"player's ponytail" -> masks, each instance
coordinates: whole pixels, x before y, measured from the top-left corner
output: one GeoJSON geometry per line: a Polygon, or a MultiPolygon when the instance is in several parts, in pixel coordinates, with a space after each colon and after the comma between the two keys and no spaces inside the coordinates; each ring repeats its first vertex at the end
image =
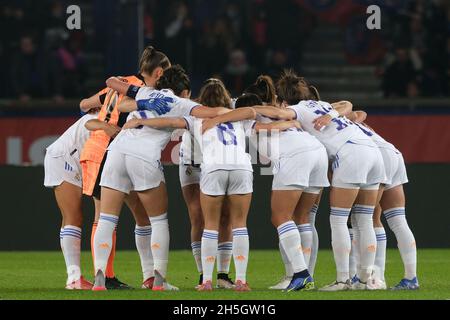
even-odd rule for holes
{"type": "Polygon", "coordinates": [[[170,61],[167,56],[163,53],[157,50],[152,46],[147,46],[142,53],[141,58],[139,64],[140,73],[142,74],[151,75],[156,68],[160,67],[164,70],[167,70],[171,65],[170,61]]]}
{"type": "Polygon", "coordinates": [[[276,91],[275,86],[271,77],[266,75],[262,75],[257,78],[256,82],[245,90],[244,93],[250,93],[258,95],[264,103],[271,105],[276,105],[276,91]]]}

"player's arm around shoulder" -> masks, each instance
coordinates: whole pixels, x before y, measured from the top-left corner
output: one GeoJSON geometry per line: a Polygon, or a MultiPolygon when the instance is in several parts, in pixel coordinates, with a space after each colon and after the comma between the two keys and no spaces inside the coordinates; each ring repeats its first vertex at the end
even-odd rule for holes
{"type": "Polygon", "coordinates": [[[255,110],[251,107],[243,107],[245,108],[240,108],[236,110],[231,111],[213,118],[204,120],[202,126],[202,133],[206,132],[207,130],[211,129],[221,123],[232,122],[247,120],[252,120],[256,118],[257,114],[255,110]]]}
{"type": "Polygon", "coordinates": [[[101,121],[97,119],[91,119],[85,123],[85,128],[90,131],[96,131],[100,130],[104,131],[107,135],[111,137],[115,137],[121,130],[121,128],[116,125],[110,124],[103,121],[101,121]]]}
{"type": "Polygon", "coordinates": [[[191,112],[191,116],[202,119],[212,118],[228,113],[232,112],[232,110],[227,108],[221,107],[211,107],[199,105],[194,108],[193,108],[191,112]]]}
{"type": "Polygon", "coordinates": [[[257,132],[263,131],[263,130],[271,132],[272,131],[284,131],[292,128],[301,129],[301,124],[296,120],[290,120],[286,121],[277,121],[269,123],[266,123],[256,122],[254,129],[257,132]]]}
{"type": "Polygon", "coordinates": [[[124,130],[129,129],[137,128],[143,126],[145,126],[157,129],[173,128],[176,129],[186,129],[188,125],[184,118],[166,117],[168,118],[163,118],[141,119],[136,119],[138,118],[131,119],[125,124],[123,128],[124,130]]]}
{"type": "Polygon", "coordinates": [[[297,116],[295,111],[293,109],[289,108],[280,108],[272,106],[253,106],[254,110],[259,114],[266,117],[273,119],[284,120],[291,120],[296,119],[297,116]]]}
{"type": "Polygon", "coordinates": [[[102,106],[102,102],[100,96],[102,95],[99,93],[96,94],[88,98],[81,100],[80,105],[80,109],[81,111],[86,113],[90,111],[92,109],[101,108],[102,106]]]}

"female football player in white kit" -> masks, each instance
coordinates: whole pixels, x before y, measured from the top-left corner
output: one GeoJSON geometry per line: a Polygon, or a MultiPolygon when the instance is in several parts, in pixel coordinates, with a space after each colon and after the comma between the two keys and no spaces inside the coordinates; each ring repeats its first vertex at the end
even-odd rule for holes
{"type": "MultiPolygon", "coordinates": [[[[183,134],[180,146],[180,153],[179,176],[184,199],[188,209],[191,226],[191,245],[192,251],[200,277],[198,285],[203,284],[203,274],[201,256],[201,239],[204,227],[204,221],[200,201],[200,181],[201,171],[200,167],[202,158],[200,147],[198,142],[187,129],[183,134]]],[[[225,202],[219,229],[219,239],[217,261],[217,288],[232,289],[234,284],[229,276],[229,272],[232,255],[232,231],[227,208],[225,202]]],[[[231,108],[231,99],[229,94],[222,81],[218,79],[212,78],[205,81],[201,89],[197,101],[203,105],[231,108]]]]}
{"type": "Polygon", "coordinates": [[[344,117],[329,104],[323,101],[303,100],[311,96],[309,85],[292,71],[286,71],[277,83],[277,94],[291,106],[285,110],[267,107],[266,116],[299,120],[305,130],[316,137],[323,143],[327,150],[329,158],[333,161],[333,175],[330,196],[331,213],[330,218],[332,233],[332,245],[337,271],[337,278],[335,282],[321,289],[325,291],[338,291],[351,289],[349,270],[349,256],[351,248],[351,243],[347,225],[348,218],[352,207],[356,218],[356,225],[360,232],[361,260],[361,278],[357,288],[371,289],[370,278],[375,260],[376,248],[376,239],[372,219],[374,210],[377,200],[379,185],[385,178],[382,156],[376,144],[368,137],[353,123],[344,117]],[[322,128],[321,119],[331,117],[333,121],[327,126],[322,128]]]}
{"type": "MultiPolygon", "coordinates": [[[[155,278],[152,290],[157,291],[178,289],[167,283],[166,278],[168,260],[169,240],[169,230],[167,212],[167,193],[160,159],[162,151],[170,140],[172,132],[167,130],[158,130],[147,127],[140,127],[122,131],[108,148],[108,154],[101,180],[102,192],[101,215],[94,240],[95,248],[95,268],[96,278],[93,290],[105,290],[104,281],[104,273],[111,246],[112,233],[117,223],[125,195],[132,191],[136,191],[150,219],[152,226],[152,239],[151,244],[154,261],[155,278]]],[[[210,108],[201,106],[197,103],[178,96],[189,96],[190,82],[188,77],[180,66],[173,66],[164,72],[157,85],[158,90],[147,87],[141,88],[129,85],[116,78],[112,78],[107,81],[107,85],[120,93],[126,92],[129,97],[135,98],[124,99],[119,107],[120,112],[131,112],[129,117],[141,119],[153,118],[162,115],[166,117],[194,115],[200,117],[210,117],[229,111],[223,108],[210,108]]]]}
{"type": "MultiPolygon", "coordinates": [[[[316,262],[319,244],[318,234],[315,225],[315,221],[320,201],[320,188],[308,188],[302,192],[301,196],[294,211],[294,222],[297,224],[300,235],[304,258],[310,275],[313,276],[316,262]]],[[[253,93],[259,96],[264,105],[270,105],[280,107],[288,107],[277,99],[275,87],[273,81],[269,76],[262,75],[257,78],[255,83],[245,90],[246,93],[253,93]]],[[[286,289],[292,280],[293,274],[292,266],[280,242],[280,251],[285,268],[286,273],[279,283],[268,288],[275,290],[282,290],[286,289]]],[[[351,111],[352,107],[351,103],[347,101],[342,101],[337,103],[333,103],[332,106],[344,113],[351,111]]],[[[319,94],[316,88],[312,86],[310,88],[313,95],[311,98],[315,100],[320,100],[319,94]]],[[[266,122],[271,119],[265,118],[266,122]]]]}
{"type": "MultiPolygon", "coordinates": [[[[218,233],[224,201],[228,200],[231,222],[233,230],[233,255],[236,271],[236,282],[234,290],[239,291],[250,291],[246,278],[246,272],[249,254],[249,241],[246,223],[251,199],[253,176],[250,155],[246,153],[246,146],[245,137],[255,130],[278,128],[283,129],[294,127],[299,124],[293,121],[268,124],[261,124],[250,121],[229,122],[218,125],[214,120],[202,120],[189,117],[185,118],[165,118],[142,120],[135,120],[134,126],[142,124],[155,127],[187,128],[198,141],[203,156],[201,167],[202,172],[200,184],[201,194],[201,204],[205,222],[205,228],[203,233],[201,246],[203,273],[203,283],[197,290],[204,291],[212,291],[212,275],[218,248],[218,233]]],[[[252,110],[240,110],[246,113],[243,118],[255,118],[256,113],[252,110]]]]}
{"type": "MultiPolygon", "coordinates": [[[[270,137],[260,133],[258,151],[275,163],[271,202],[272,210],[272,223],[278,230],[280,249],[286,256],[292,268],[291,282],[284,289],[291,291],[309,290],[314,288],[314,282],[308,271],[308,267],[304,258],[299,230],[293,219],[293,213],[302,196],[303,191],[308,193],[319,194],[322,188],[329,186],[327,175],[328,167],[328,160],[325,147],[314,137],[298,128],[291,128],[281,131],[271,132],[270,137]]],[[[241,118],[240,114],[245,115],[245,109],[238,109],[235,111],[210,120],[206,120],[208,128],[219,123],[242,120],[252,119],[252,113],[248,112],[250,118],[241,118]]],[[[236,101],[236,108],[261,105],[262,101],[255,94],[245,94],[236,101]]],[[[258,115],[255,120],[262,124],[275,123],[271,119],[258,115]]],[[[251,108],[246,109],[255,110],[251,108]]]]}
{"type": "MultiPolygon", "coordinates": [[[[389,226],[396,236],[400,253],[404,266],[404,277],[392,290],[415,290],[419,288],[416,269],[417,269],[417,263],[416,242],[413,234],[407,223],[405,212],[405,197],[403,186],[408,180],[405,163],[401,152],[393,145],[387,141],[363,122],[367,117],[366,112],[356,111],[350,119],[354,121],[367,136],[371,137],[378,146],[383,157],[386,174],[386,180],[380,187],[380,201],[375,210],[374,217],[374,226],[377,238],[377,249],[375,265],[379,268],[379,276],[375,281],[380,281],[379,285],[380,289],[385,289],[387,286],[385,282],[384,274],[386,257],[386,242],[387,240],[385,230],[381,221],[381,216],[383,212],[389,226]]],[[[359,242],[359,234],[358,230],[353,230],[354,243],[359,242]]],[[[357,266],[359,257],[358,253],[355,257],[357,266]]]]}
{"type": "Polygon", "coordinates": [[[68,276],[65,288],[69,290],[88,290],[92,289],[92,284],[84,279],[81,272],[80,263],[80,257],[83,214],[82,211],[82,176],[81,167],[79,161],[80,153],[84,144],[89,137],[89,132],[85,127],[85,123],[92,119],[96,118],[96,110],[92,109],[90,113],[83,116],[68,129],[52,144],[47,149],[44,162],[45,177],[44,182],[45,187],[53,188],[58,206],[61,212],[62,218],[62,223],[60,233],[60,243],[65,261],[68,276]]]}

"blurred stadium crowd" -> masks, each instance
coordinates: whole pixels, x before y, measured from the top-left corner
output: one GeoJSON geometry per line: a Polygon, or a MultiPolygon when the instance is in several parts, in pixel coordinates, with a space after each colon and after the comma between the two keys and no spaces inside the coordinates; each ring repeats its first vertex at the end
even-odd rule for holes
{"type": "MultiPolygon", "coordinates": [[[[304,46],[314,35],[315,28],[323,22],[307,6],[308,0],[250,0],[246,1],[228,0],[143,0],[144,15],[143,26],[145,44],[151,43],[168,55],[172,61],[183,65],[192,76],[194,83],[211,76],[222,77],[232,94],[238,94],[254,80],[258,74],[265,73],[275,77],[287,66],[302,72],[302,55],[304,46]]],[[[101,52],[102,48],[98,45],[91,46],[86,44],[97,41],[87,41],[88,36],[84,29],[70,32],[66,29],[66,7],[72,3],[63,0],[19,1],[4,0],[0,5],[0,58],[1,76],[0,98],[19,99],[24,102],[34,98],[50,98],[60,101],[66,98],[77,98],[89,94],[86,84],[91,66],[85,55],[87,50],[101,52]]],[[[383,18],[382,30],[374,33],[378,41],[377,52],[369,59],[352,59],[349,63],[377,65],[376,76],[382,79],[382,89],[385,97],[430,97],[449,96],[450,55],[450,3],[444,0],[356,1],[360,3],[375,3],[382,6],[383,18]]],[[[351,50],[355,39],[346,37],[341,40],[347,43],[343,50],[351,50]]],[[[94,24],[101,12],[93,10],[90,17],[94,24]]],[[[367,49],[357,53],[362,56],[369,55],[367,49]]],[[[90,37],[102,37],[94,32],[90,37]]]]}

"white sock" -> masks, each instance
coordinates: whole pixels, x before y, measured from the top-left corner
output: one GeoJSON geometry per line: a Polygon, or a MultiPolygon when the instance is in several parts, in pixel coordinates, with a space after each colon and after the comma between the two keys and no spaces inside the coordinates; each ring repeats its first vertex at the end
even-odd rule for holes
{"type": "Polygon", "coordinates": [[[351,243],[351,250],[349,260],[349,270],[350,278],[353,278],[357,273],[357,266],[355,254],[356,249],[354,239],[354,230],[353,228],[349,228],[349,231],[351,243]]]}
{"type": "Polygon", "coordinates": [[[100,270],[106,277],[106,270],[107,264],[112,248],[112,241],[113,233],[117,225],[119,219],[117,216],[108,214],[100,213],[100,217],[98,222],[96,231],[94,237],[94,256],[95,276],[100,270]]]}
{"type": "Polygon", "coordinates": [[[300,234],[296,225],[293,221],[289,221],[277,227],[280,242],[288,258],[292,265],[293,273],[297,273],[306,270],[307,268],[303,254],[301,241],[300,234]]]}
{"type": "Polygon", "coordinates": [[[401,257],[404,265],[405,271],[404,278],[411,280],[417,276],[416,271],[417,265],[417,261],[416,242],[413,234],[408,225],[405,214],[405,207],[401,207],[397,208],[392,208],[383,212],[390,228],[394,233],[396,237],[401,257]]]}
{"type": "Polygon", "coordinates": [[[360,235],[357,225],[356,219],[354,214],[352,214],[351,217],[351,222],[353,234],[352,246],[351,253],[352,254],[355,261],[355,268],[356,268],[355,272],[352,276],[356,275],[359,276],[359,271],[361,266],[360,263],[360,247],[359,243],[360,235]]]}
{"type": "Polygon", "coordinates": [[[231,261],[232,253],[232,249],[233,243],[231,242],[223,242],[218,244],[217,268],[217,272],[220,273],[228,274],[229,272],[231,261]]]}
{"type": "Polygon", "coordinates": [[[313,241],[313,230],[310,224],[309,223],[307,224],[299,225],[297,226],[300,233],[301,240],[301,244],[303,249],[303,254],[306,265],[307,266],[309,266],[312,249],[313,241]]]}
{"type": "Polygon", "coordinates": [[[385,281],[385,271],[386,251],[387,239],[385,231],[386,230],[382,227],[376,227],[375,230],[377,242],[377,248],[376,253],[375,264],[380,270],[380,274],[381,280],[385,281]]]}
{"type": "Polygon", "coordinates": [[[315,204],[311,210],[309,215],[310,219],[309,220],[311,225],[313,229],[313,241],[312,248],[308,269],[312,277],[314,274],[317,258],[319,247],[319,239],[317,230],[315,226],[316,215],[318,214],[318,210],[319,206],[315,204]]]}
{"type": "Polygon", "coordinates": [[[279,248],[284,266],[285,266],[285,275],[292,278],[294,273],[292,268],[292,264],[291,264],[287,255],[286,252],[281,244],[281,242],[279,242],[279,248]]]}
{"type": "Polygon", "coordinates": [[[375,262],[376,252],[376,248],[377,244],[375,232],[373,225],[373,215],[375,208],[374,206],[361,205],[357,204],[358,205],[354,205],[352,213],[354,215],[357,227],[359,233],[360,263],[361,264],[359,277],[360,277],[361,282],[366,282],[372,273],[375,262]]]}
{"type": "Polygon", "coordinates": [[[60,245],[63,255],[66,267],[67,269],[67,261],[66,254],[64,250],[63,238],[64,234],[64,228],[61,228],[60,231],[60,245]]]}
{"type": "Polygon", "coordinates": [[[77,227],[68,225],[64,229],[64,235],[62,241],[67,263],[68,284],[73,282],[79,280],[81,276],[80,263],[81,239],[81,229],[77,227]]]}
{"type": "Polygon", "coordinates": [[[201,242],[199,241],[197,242],[192,242],[191,244],[192,252],[196,265],[199,274],[202,274],[203,272],[202,266],[201,247],[201,242]]]}
{"type": "Polygon", "coordinates": [[[135,239],[136,247],[140,257],[141,266],[143,275],[143,282],[150,278],[154,276],[154,265],[151,246],[152,227],[151,225],[147,226],[141,226],[135,225],[135,239]]]}
{"type": "Polygon", "coordinates": [[[203,275],[203,283],[206,283],[208,281],[212,281],[212,277],[216,258],[218,249],[218,231],[204,229],[201,242],[201,252],[203,275]]]}
{"type": "Polygon", "coordinates": [[[154,263],[154,270],[156,270],[160,273],[163,278],[166,278],[167,272],[170,239],[168,217],[167,213],[154,217],[150,217],[151,227],[152,225],[151,246],[154,263]]]}
{"type": "Polygon", "coordinates": [[[248,232],[247,228],[238,228],[232,230],[233,236],[233,257],[235,266],[236,274],[236,281],[241,281],[246,284],[246,275],[249,256],[249,239],[248,232]]]}
{"type": "Polygon", "coordinates": [[[337,276],[337,282],[346,282],[349,278],[349,257],[351,249],[351,243],[347,225],[348,217],[350,213],[351,209],[349,208],[341,208],[331,207],[330,222],[332,233],[332,245],[335,262],[336,266],[337,276]]]}

